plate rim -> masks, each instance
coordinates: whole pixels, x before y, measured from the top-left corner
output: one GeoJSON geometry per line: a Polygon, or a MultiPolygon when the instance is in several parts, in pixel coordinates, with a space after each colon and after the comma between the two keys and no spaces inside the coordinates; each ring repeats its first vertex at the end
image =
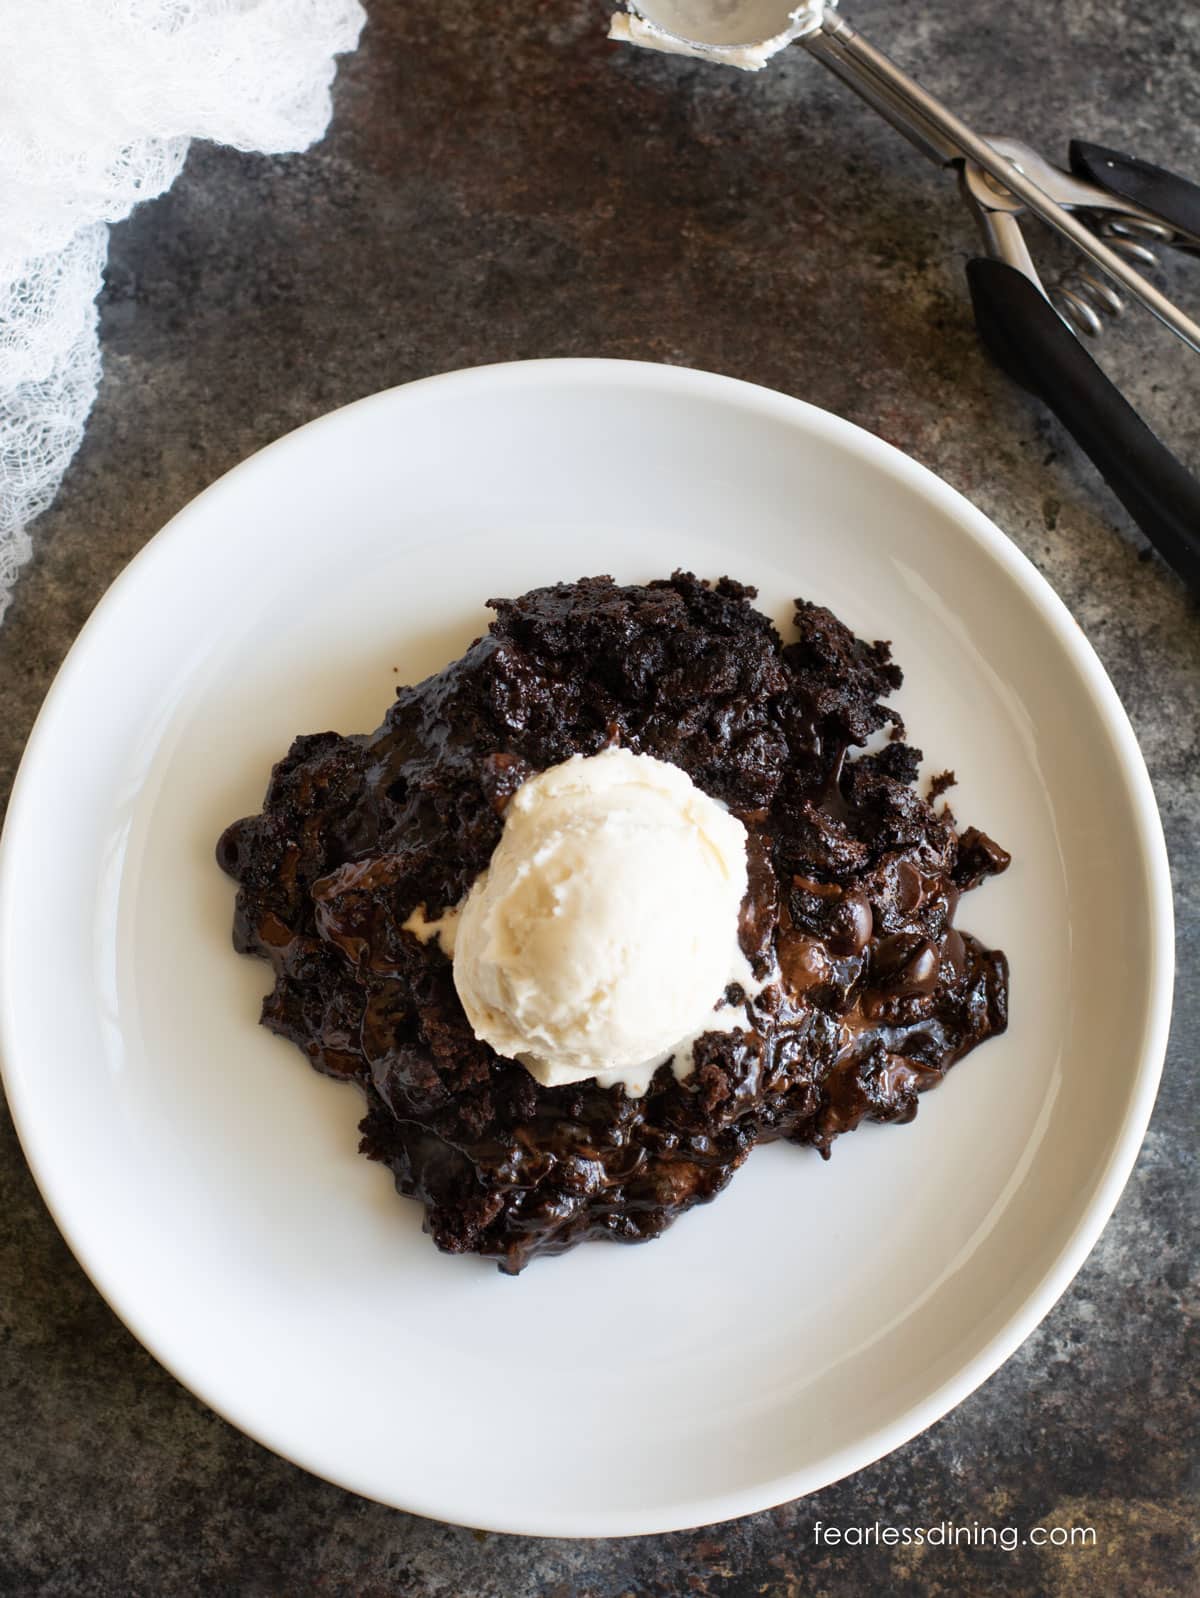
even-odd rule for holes
{"type": "Polygon", "coordinates": [[[1091,1253],[1125,1188],[1142,1145],[1160,1082],[1171,1017],[1174,977],[1174,910],[1167,849],[1151,781],[1130,720],[1097,654],[1065,604],[1029,559],[987,516],[937,474],[865,428],[792,395],[729,376],[667,363],[606,358],[568,357],[486,363],[415,379],[360,398],[294,428],[243,459],[182,506],[137,552],[106,589],[68,650],[38,711],[19,763],[0,840],[0,1074],[18,1139],[42,1200],[80,1267],[129,1332],[186,1390],[242,1433],[307,1472],[365,1498],[427,1518],[508,1534],[563,1538],[652,1535],[710,1525],[802,1498],[871,1465],[935,1424],[999,1369],[1047,1316],[1091,1253]],[[14,1055],[10,941],[15,936],[8,884],[44,747],[77,676],[84,670],[92,636],[101,632],[168,549],[189,537],[200,507],[271,455],[281,455],[361,408],[415,402],[435,388],[542,384],[547,381],[597,387],[628,385],[656,398],[705,397],[784,422],[826,439],[901,483],[930,504],[1009,575],[1060,644],[1081,680],[1110,740],[1136,816],[1134,843],[1147,889],[1150,924],[1149,979],[1145,1020],[1124,1119],[1090,1201],[1042,1279],[994,1336],[950,1377],[885,1425],[813,1465],[748,1486],[640,1514],[590,1507],[582,1512],[532,1511],[519,1519],[481,1514],[464,1517],[464,1507],[433,1498],[398,1504],[342,1474],[333,1474],[272,1438],[272,1427],[248,1423],[206,1394],[203,1373],[188,1374],[186,1351],[165,1349],[139,1326],[135,1292],[94,1272],[72,1232],[71,1209],[47,1151],[51,1141],[36,1126],[14,1055]]]}

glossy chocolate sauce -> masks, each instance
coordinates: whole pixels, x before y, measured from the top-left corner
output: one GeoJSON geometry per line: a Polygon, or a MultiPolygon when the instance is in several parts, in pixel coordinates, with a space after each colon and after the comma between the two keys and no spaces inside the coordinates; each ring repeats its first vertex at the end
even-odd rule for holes
{"type": "Polygon", "coordinates": [[[398,1190],[426,1205],[426,1228],[440,1249],[482,1254],[514,1274],[536,1255],[558,1253],[586,1239],[648,1240],[685,1210],[718,1194],[757,1143],[782,1138],[828,1153],[833,1139],[866,1119],[904,1123],[953,1062],[1006,1025],[1007,961],[952,924],[960,895],[1009,864],[1004,850],[916,793],[919,752],[904,744],[900,718],[881,703],[902,681],[887,644],[858,641],[829,611],[798,600],[794,638],[786,644],[751,602],[755,592],[726,578],[711,586],[680,572],[667,581],[626,588],[599,577],[490,602],[497,620],[462,658],[419,685],[403,688],[375,734],[301,736],[273,771],[262,814],[233,823],[218,842],[218,861],[238,883],[234,946],[272,962],[276,985],[263,1004],[263,1023],[298,1044],[316,1069],[357,1083],[366,1099],[361,1151],[391,1167],[398,1190]],[[432,920],[461,900],[498,843],[507,798],[535,771],[616,744],[675,763],[743,820],[750,834],[750,887],[742,910],[741,943],[764,990],[747,1002],[748,1029],[702,1036],[685,1080],[662,1066],[642,1099],[590,1082],[548,1089],[472,1036],[441,947],[401,929],[418,904],[432,920]],[[873,755],[852,754],[885,726],[892,739],[873,755]]]}

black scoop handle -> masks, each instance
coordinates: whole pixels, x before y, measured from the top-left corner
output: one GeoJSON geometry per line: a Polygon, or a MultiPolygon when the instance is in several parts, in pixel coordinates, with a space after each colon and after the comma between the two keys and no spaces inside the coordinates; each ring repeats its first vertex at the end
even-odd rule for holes
{"type": "Polygon", "coordinates": [[[1200,482],[1180,463],[1120,394],[1036,286],[1017,269],[990,257],[970,260],[967,270],[977,325],[985,346],[1007,374],[1052,409],[1091,459],[1153,545],[1200,597],[1200,482]]]}
{"type": "Polygon", "coordinates": [[[1070,166],[1075,175],[1092,182],[1119,198],[1129,201],[1154,215],[1200,245],[1200,185],[1141,160],[1099,145],[1073,140],[1069,147],[1070,166]]]}

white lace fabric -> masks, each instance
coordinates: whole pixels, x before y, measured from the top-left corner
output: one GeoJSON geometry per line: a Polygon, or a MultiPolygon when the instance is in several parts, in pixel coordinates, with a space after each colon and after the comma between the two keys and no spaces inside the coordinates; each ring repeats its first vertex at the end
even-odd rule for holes
{"type": "Polygon", "coordinates": [[[101,286],[110,224],[126,216],[135,204],[164,192],[178,175],[192,137],[274,154],[306,150],[328,127],[336,55],[355,49],[365,16],[358,0],[0,0],[3,51],[0,55],[0,618],[5,613],[19,567],[31,550],[27,525],[49,505],[81,440],[101,374],[95,297],[101,286]]]}

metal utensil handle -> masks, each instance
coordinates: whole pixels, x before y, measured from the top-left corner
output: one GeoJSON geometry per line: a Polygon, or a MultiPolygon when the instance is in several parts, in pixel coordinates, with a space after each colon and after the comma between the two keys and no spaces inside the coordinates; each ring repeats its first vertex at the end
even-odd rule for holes
{"type": "Polygon", "coordinates": [[[945,162],[961,158],[973,161],[1025,204],[1026,208],[1070,241],[1087,257],[1149,310],[1189,346],[1200,354],[1200,327],[1070,213],[1064,210],[1024,173],[995,150],[832,10],[826,10],[819,27],[798,40],[927,154],[945,162]]]}

